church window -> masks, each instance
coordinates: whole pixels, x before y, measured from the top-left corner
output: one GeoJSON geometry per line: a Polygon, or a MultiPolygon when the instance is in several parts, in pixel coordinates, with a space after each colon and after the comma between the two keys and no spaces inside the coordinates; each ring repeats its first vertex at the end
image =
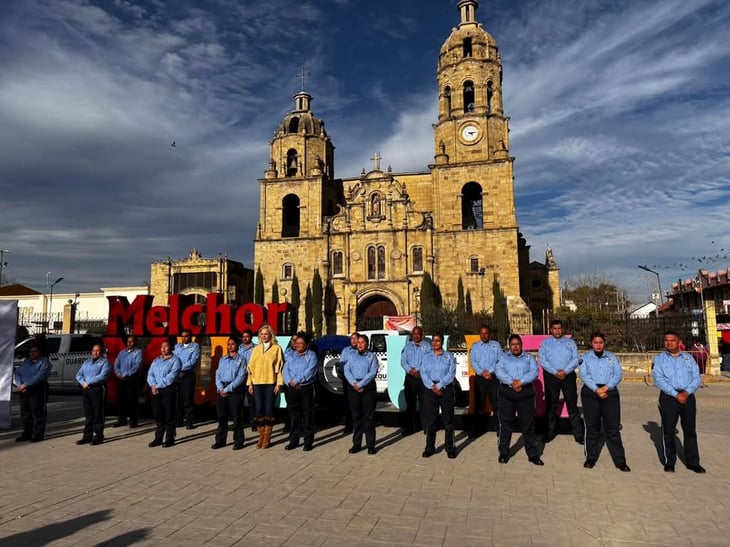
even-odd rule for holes
{"type": "Polygon", "coordinates": [[[293,279],[294,273],[294,268],[293,264],[289,263],[285,263],[282,267],[282,279],[285,280],[289,280],[293,279]]]}
{"type": "Polygon", "coordinates": [[[465,58],[470,57],[472,57],[472,39],[471,37],[467,37],[463,39],[463,55],[465,58]]]}
{"type": "Polygon", "coordinates": [[[296,176],[298,172],[298,155],[296,149],[290,149],[287,151],[286,170],[286,176],[291,177],[296,176]]]}
{"type": "Polygon", "coordinates": [[[451,110],[452,106],[451,101],[451,90],[450,86],[446,86],[444,90],[445,112],[446,116],[449,117],[451,116],[451,110]]]}
{"type": "Polygon", "coordinates": [[[469,80],[464,83],[463,88],[463,98],[464,112],[473,112],[475,108],[475,96],[474,85],[472,81],[469,80]]]}
{"type": "Polygon", "coordinates": [[[299,123],[299,119],[298,117],[294,117],[290,120],[288,132],[291,133],[298,133],[299,123]]]}
{"type": "Polygon", "coordinates": [[[332,275],[343,275],[343,251],[334,251],[332,255],[332,275]]]}
{"type": "Polygon", "coordinates": [[[470,267],[469,269],[470,273],[480,273],[479,261],[478,257],[470,257],[470,267]]]}
{"type": "Polygon", "coordinates": [[[414,272],[423,272],[423,248],[419,246],[416,247],[413,247],[412,252],[412,268],[414,272]]]}
{"type": "Polygon", "coordinates": [[[483,228],[483,217],[482,190],[481,186],[475,182],[469,182],[463,186],[461,195],[462,201],[462,228],[468,230],[483,228]]]}
{"type": "Polygon", "coordinates": [[[486,91],[486,99],[487,113],[491,113],[492,111],[493,88],[493,84],[491,80],[487,82],[486,91]]]}
{"type": "Polygon", "coordinates": [[[300,225],[300,202],[299,197],[293,194],[286,195],[282,202],[282,237],[299,237],[300,225]]]}
{"type": "Polygon", "coordinates": [[[367,250],[367,256],[368,280],[385,279],[385,248],[382,244],[377,246],[369,246],[367,250]]]}

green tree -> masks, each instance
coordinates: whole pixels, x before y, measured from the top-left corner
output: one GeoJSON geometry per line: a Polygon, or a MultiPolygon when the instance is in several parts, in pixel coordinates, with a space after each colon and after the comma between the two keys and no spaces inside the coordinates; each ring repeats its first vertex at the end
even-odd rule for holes
{"type": "Polygon", "coordinates": [[[278,282],[276,281],[275,280],[272,286],[272,291],[271,302],[274,303],[279,303],[279,295],[278,282]]]}
{"type": "Polygon", "coordinates": [[[320,338],[322,334],[323,318],[322,312],[323,310],[323,289],[322,280],[320,275],[318,269],[315,269],[312,284],[312,307],[314,335],[315,338],[320,338]]]}
{"type": "Polygon", "coordinates": [[[470,317],[474,315],[472,300],[470,289],[469,288],[466,292],[465,299],[465,312],[467,317],[470,317]]]}
{"type": "Polygon", "coordinates": [[[506,343],[507,336],[510,331],[506,298],[498,280],[495,275],[493,282],[492,290],[493,294],[492,327],[493,338],[503,345],[506,343]]]}
{"type": "Polygon", "coordinates": [[[305,330],[308,334],[312,332],[313,319],[312,308],[312,293],[311,286],[307,284],[305,295],[304,309],[305,313],[305,330]]]}
{"type": "Polygon", "coordinates": [[[259,266],[256,273],[255,277],[254,296],[254,303],[262,305],[264,304],[264,281],[260,266],[259,266]]]}
{"type": "Polygon", "coordinates": [[[462,314],[466,314],[466,309],[464,289],[464,286],[461,275],[458,279],[457,290],[457,296],[456,311],[462,314]]]}
{"type": "Polygon", "coordinates": [[[298,330],[299,311],[301,304],[300,288],[298,278],[296,274],[294,274],[292,279],[291,294],[291,305],[292,309],[291,316],[291,332],[295,334],[298,330]]]}
{"type": "Polygon", "coordinates": [[[437,309],[435,297],[435,291],[436,289],[430,275],[426,272],[423,276],[420,293],[420,302],[421,324],[425,331],[430,333],[433,332],[433,326],[437,309]]]}

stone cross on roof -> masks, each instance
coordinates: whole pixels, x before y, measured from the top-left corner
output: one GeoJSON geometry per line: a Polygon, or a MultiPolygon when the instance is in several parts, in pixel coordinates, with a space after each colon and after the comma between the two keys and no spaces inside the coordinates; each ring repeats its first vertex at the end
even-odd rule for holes
{"type": "Polygon", "coordinates": [[[380,152],[376,152],[370,159],[375,163],[375,170],[378,171],[380,170],[380,162],[383,158],[380,154],[380,152]]]}

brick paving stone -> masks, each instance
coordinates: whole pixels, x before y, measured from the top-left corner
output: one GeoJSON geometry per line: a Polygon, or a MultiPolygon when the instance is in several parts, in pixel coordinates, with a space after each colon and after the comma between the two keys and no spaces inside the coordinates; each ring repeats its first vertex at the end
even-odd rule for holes
{"type": "MultiPolygon", "coordinates": [[[[49,423],[49,441],[33,445],[13,443],[17,430],[0,435],[0,465],[9,470],[0,506],[0,542],[4,545],[94,545],[98,543],[154,545],[366,545],[412,544],[433,545],[624,545],[628,543],[726,545],[730,530],[730,503],[725,499],[729,473],[724,468],[730,434],[730,384],[711,384],[698,393],[698,426],[701,455],[708,475],[697,476],[678,463],[675,475],[664,474],[651,433],[657,431],[656,389],[641,384],[622,385],[623,436],[632,473],[626,475],[615,470],[605,447],[594,470],[582,469],[583,451],[568,435],[561,435],[545,449],[543,469],[529,465],[522,450],[506,466],[497,464],[494,432],[464,446],[456,460],[449,460],[441,453],[426,461],[420,458],[424,440],[415,436],[388,445],[375,456],[346,454],[351,442],[334,427],[317,433],[330,441],[309,453],[284,451],[279,444],[266,451],[247,448],[239,452],[210,450],[214,425],[208,422],[189,435],[181,432],[179,445],[169,450],[146,448],[151,435],[148,421],[142,435],[108,429],[109,441],[100,447],[77,447],[74,443],[80,430],[80,404],[74,418],[49,423]],[[79,469],[91,470],[79,482],[79,469]]],[[[378,427],[380,440],[397,430],[378,427]]],[[[280,425],[275,426],[275,439],[283,439],[280,425]]],[[[78,398],[65,397],[69,404],[78,405],[78,398]]]]}

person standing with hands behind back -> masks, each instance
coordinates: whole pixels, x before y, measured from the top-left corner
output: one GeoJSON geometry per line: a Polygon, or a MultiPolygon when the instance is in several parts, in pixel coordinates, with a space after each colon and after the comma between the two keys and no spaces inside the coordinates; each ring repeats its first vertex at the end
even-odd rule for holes
{"type": "Polygon", "coordinates": [[[181,333],[181,342],[175,345],[173,352],[180,360],[182,364],[182,368],[178,374],[177,385],[177,406],[178,420],[177,425],[185,425],[186,429],[190,430],[194,429],[194,404],[196,377],[196,368],[198,364],[200,356],[200,348],[198,344],[192,341],[192,335],[190,330],[183,330],[181,333]]]}
{"type": "Polygon", "coordinates": [[[115,360],[113,369],[117,379],[118,418],[113,427],[121,427],[127,425],[127,418],[129,418],[129,424],[131,428],[136,428],[138,424],[139,389],[138,374],[143,359],[142,350],[136,347],[136,336],[129,335],[126,342],[126,349],[120,352],[115,360]]]}
{"type": "Polygon", "coordinates": [[[690,354],[680,350],[680,337],[675,331],[667,331],[664,336],[665,351],[654,357],[652,368],[652,376],[655,386],[660,389],[659,408],[662,424],[664,456],[664,471],[674,473],[676,460],[675,429],[680,418],[684,436],[684,450],[687,468],[697,473],[707,472],[700,464],[696,427],[696,400],[694,394],[701,385],[699,368],[690,354]]]}
{"type": "Polygon", "coordinates": [[[104,412],[106,381],[111,371],[111,367],[107,359],[102,356],[103,348],[100,344],[95,344],[92,348],[91,357],[84,362],[76,376],[76,380],[82,388],[82,400],[85,417],[85,424],[82,438],[76,444],[82,445],[90,443],[94,445],[102,444],[104,437],[104,426],[105,416],[104,412]]]}
{"type": "Polygon", "coordinates": [[[227,355],[220,359],[215,378],[217,397],[216,405],[218,424],[214,443],[211,448],[216,449],[225,447],[227,439],[229,417],[233,419],[233,435],[234,443],[233,450],[239,450],[243,448],[244,442],[244,431],[241,407],[243,403],[244,382],[246,377],[246,366],[244,358],[238,353],[239,345],[235,338],[229,337],[227,341],[227,355]]]}
{"type": "Polygon", "coordinates": [[[577,381],[575,370],[579,364],[578,350],[575,341],[564,336],[561,320],[552,320],[550,326],[551,337],[543,341],[539,349],[539,360],[544,372],[544,383],[547,412],[547,433],[544,439],[545,444],[551,442],[557,434],[558,417],[557,412],[561,391],[568,410],[569,418],[574,438],[577,443],[582,445],[584,441],[584,429],[577,403],[577,381]]]}
{"type": "Polygon", "coordinates": [[[45,435],[47,408],[46,400],[48,387],[47,381],[51,371],[51,365],[47,357],[41,356],[41,348],[34,343],[30,348],[28,357],[14,373],[14,382],[20,397],[20,408],[23,431],[21,435],[16,438],[14,442],[21,442],[25,441],[38,442],[43,440],[45,435]]]}
{"type": "Polygon", "coordinates": [[[368,454],[372,455],[376,454],[375,416],[376,400],[377,395],[375,377],[378,370],[378,363],[376,355],[368,350],[369,339],[366,335],[360,334],[357,340],[357,353],[349,353],[344,368],[344,373],[349,385],[347,395],[353,419],[353,443],[348,453],[354,454],[362,450],[362,436],[365,435],[368,454]]]}

